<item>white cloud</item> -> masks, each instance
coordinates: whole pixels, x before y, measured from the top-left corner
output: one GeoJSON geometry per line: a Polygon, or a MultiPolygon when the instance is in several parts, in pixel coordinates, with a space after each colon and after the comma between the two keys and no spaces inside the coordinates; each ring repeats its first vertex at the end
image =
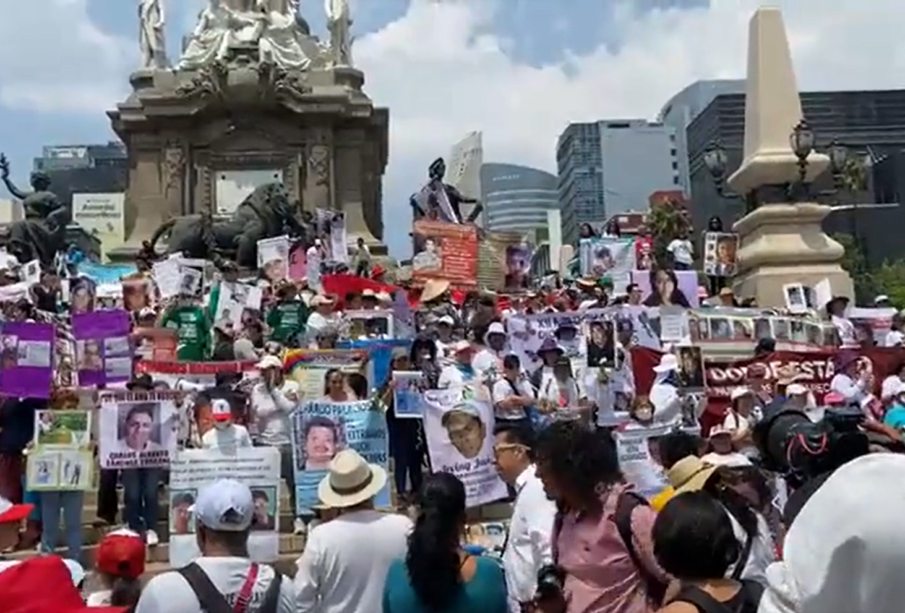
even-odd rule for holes
{"type": "Polygon", "coordinates": [[[137,44],[131,45],[102,31],[87,16],[87,0],[30,0],[24,1],[0,0],[2,15],[0,19],[0,105],[13,109],[28,109],[47,112],[62,111],[104,112],[128,90],[128,74],[137,63],[137,44]]]}
{"type": "MultiPolygon", "coordinates": [[[[471,130],[484,130],[485,160],[522,163],[555,170],[555,140],[569,122],[614,118],[654,118],[668,98],[696,79],[744,77],[746,66],[748,19],[760,3],[754,0],[712,0],[710,9],[656,11],[639,17],[629,4],[616,9],[610,31],[619,31],[622,45],[618,52],[608,51],[602,44],[590,54],[569,56],[566,61],[537,68],[515,62],[505,53],[506,41],[487,33],[491,19],[487,0],[453,0],[443,3],[427,0],[414,0],[405,16],[380,31],[363,37],[355,48],[356,60],[367,74],[367,91],[378,104],[391,107],[390,165],[385,193],[391,197],[385,207],[397,207],[425,174],[426,165],[437,155],[445,155],[452,143],[471,130]]],[[[782,7],[801,90],[902,87],[905,70],[905,42],[898,32],[905,10],[901,0],[783,0],[774,3],[782,7]]],[[[538,23],[540,34],[547,26],[538,23]]]]}
{"type": "MultiPolygon", "coordinates": [[[[529,164],[553,170],[556,138],[569,122],[618,117],[654,117],[669,97],[695,79],[744,76],[748,19],[759,3],[754,0],[712,0],[710,9],[656,11],[639,16],[630,3],[613,12],[608,30],[619,32],[622,45],[617,54],[604,47],[538,68],[512,61],[511,42],[492,33],[493,9],[504,10],[511,0],[413,0],[405,15],[374,33],[359,36],[353,55],[367,76],[367,91],[378,105],[391,107],[390,164],[385,192],[385,209],[399,211],[422,179],[432,158],[446,154],[451,144],[472,129],[484,131],[485,159],[529,164]]],[[[88,21],[84,0],[30,0],[5,11],[0,22],[0,104],[35,107],[48,110],[82,110],[98,113],[111,106],[127,90],[127,76],[136,63],[137,43],[105,35],[88,21]]],[[[847,89],[900,87],[905,69],[905,41],[899,32],[905,9],[900,0],[780,0],[789,33],[801,89],[847,89]]],[[[305,0],[302,10],[313,19],[320,19],[320,1],[305,0]]],[[[542,36],[553,24],[537,24],[530,36],[542,36]]],[[[178,21],[193,22],[183,14],[178,21]]]]}

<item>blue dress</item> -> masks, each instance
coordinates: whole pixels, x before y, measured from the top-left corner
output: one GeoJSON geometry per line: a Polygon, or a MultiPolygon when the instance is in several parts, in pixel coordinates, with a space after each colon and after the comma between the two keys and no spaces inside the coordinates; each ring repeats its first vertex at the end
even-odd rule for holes
{"type": "MultiPolygon", "coordinates": [[[[508,613],[508,608],[505,584],[502,569],[498,563],[488,558],[475,557],[477,565],[474,576],[462,585],[462,589],[456,598],[452,600],[442,613],[508,613]]],[[[404,560],[396,560],[390,566],[385,584],[383,596],[383,613],[441,613],[434,611],[430,611],[422,604],[412,588],[404,560]]]]}

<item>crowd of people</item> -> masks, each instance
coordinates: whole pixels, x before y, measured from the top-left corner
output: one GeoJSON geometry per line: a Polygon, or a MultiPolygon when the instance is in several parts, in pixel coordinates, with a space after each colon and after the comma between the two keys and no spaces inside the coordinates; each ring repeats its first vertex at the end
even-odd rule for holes
{"type": "MultiPolygon", "coordinates": [[[[354,265],[360,277],[370,276],[368,288],[335,291],[352,276],[323,274],[314,285],[303,279],[250,279],[262,292],[261,304],[236,316],[218,313],[218,293],[248,279],[226,262],[202,293],[153,300],[155,280],[146,261],[126,285],[142,279],[152,291],[147,305],[133,311],[134,372],[124,387],[136,394],[155,391],[161,383],[140,368],[141,361],[157,359],[155,341],[166,329],[178,339],[174,361],[246,363],[251,369],[219,372],[213,385],[179,382],[190,417],[207,410],[215,427],[179,445],[204,449],[276,448],[294,516],[292,531],[306,538],[293,579],[255,558],[248,536],[271,517],[261,511],[260,493],[227,476],[172,504],[179,507],[176,533],[192,524],[200,556],[186,567],[164,571],[143,583],[148,549],[159,546],[159,491],[168,484],[164,468],[99,470],[96,526],[105,532],[90,561],[83,556],[83,491],[30,491],[24,476],[38,411],[72,401],[73,390],[58,385],[49,399],[7,397],[0,406],[0,552],[16,558],[0,561],[0,612],[76,612],[88,607],[143,613],[216,612],[311,613],[528,613],[859,612],[895,610],[898,593],[895,514],[904,460],[899,454],[905,422],[905,366],[881,381],[864,364],[859,340],[842,297],[831,299],[823,314],[840,338],[829,393],[819,402],[795,373],[777,378],[767,364],[751,364],[717,423],[705,430],[689,421],[678,352],[665,346],[649,391],[636,388],[631,356],[637,336],[617,318],[592,324],[560,324],[528,352],[512,350],[523,340],[525,318],[655,308],[633,283],[616,292],[611,280],[555,278],[514,295],[459,291],[444,280],[429,280],[417,289],[385,285],[365,246],[360,244],[354,265]],[[392,474],[351,447],[334,452],[325,427],[324,454],[314,449],[305,461],[323,471],[314,516],[297,514],[290,417],[308,402],[282,358],[291,349],[335,350],[348,338],[408,342],[393,347],[385,378],[375,381],[358,372],[329,369],[319,401],[341,403],[371,399],[385,414],[392,474]],[[420,372],[418,391],[463,389],[491,404],[492,465],[507,487],[511,516],[504,545],[494,553],[462,539],[477,510],[468,506],[468,480],[430,467],[422,421],[396,415],[393,372],[420,372]],[[639,432],[658,492],[648,495],[623,448],[626,433],[639,432]],[[386,312],[410,325],[411,337],[395,338],[383,327],[351,325],[347,313],[386,312]],[[397,512],[377,508],[376,496],[390,481],[397,512]],[[27,558],[14,553],[37,547],[43,555],[27,558]],[[63,556],[55,556],[60,539],[68,545],[63,556]],[[577,367],[575,346],[587,365],[577,367]]],[[[6,322],[60,320],[71,311],[62,287],[75,280],[44,270],[38,283],[4,304],[6,322]]],[[[681,236],[668,246],[677,270],[694,264],[681,236]]],[[[706,292],[717,310],[738,307],[729,289],[706,292]]],[[[138,415],[125,425],[144,450],[152,444],[138,415]]],[[[897,314],[884,344],[903,346],[902,319],[897,314]]],[[[480,439],[473,451],[449,429],[451,442],[466,458],[479,456],[480,439]]],[[[4,288],[21,283],[13,268],[0,275],[4,288]]],[[[762,337],[754,353],[769,355],[776,341],[762,337]]],[[[89,296],[82,309],[104,308],[89,296]]]]}

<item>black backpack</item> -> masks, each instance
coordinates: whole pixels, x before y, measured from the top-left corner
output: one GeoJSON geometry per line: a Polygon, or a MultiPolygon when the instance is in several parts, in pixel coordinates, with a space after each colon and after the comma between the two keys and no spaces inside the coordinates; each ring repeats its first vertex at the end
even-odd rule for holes
{"type": "Polygon", "coordinates": [[[696,586],[683,586],[679,593],[671,602],[684,602],[694,605],[700,613],[757,613],[760,601],[765,588],[759,583],[753,580],[744,579],[740,581],[742,586],[738,594],[726,602],[720,602],[696,586]]]}

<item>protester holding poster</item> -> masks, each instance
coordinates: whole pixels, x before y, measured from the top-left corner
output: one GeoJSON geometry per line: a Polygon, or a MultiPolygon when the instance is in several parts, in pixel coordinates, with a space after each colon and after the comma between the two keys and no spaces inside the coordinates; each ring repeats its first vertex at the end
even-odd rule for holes
{"type": "MultiPolygon", "coordinates": [[[[317,488],[327,471],[333,458],[343,449],[354,449],[370,463],[375,464],[386,470],[388,466],[388,439],[385,415],[380,411],[374,410],[372,400],[340,403],[328,402],[309,402],[292,415],[292,435],[295,473],[296,513],[301,516],[313,516],[313,510],[319,503],[317,488]]],[[[377,497],[377,506],[390,506],[389,488],[383,488],[377,497]]]]}
{"type": "Polygon", "coordinates": [[[462,388],[446,390],[430,390],[424,393],[424,428],[431,465],[435,472],[449,472],[457,476],[466,486],[468,507],[475,507],[505,497],[507,493],[506,487],[494,468],[493,449],[494,418],[492,409],[487,402],[482,402],[474,399],[466,400],[462,388]]]}
{"type": "Polygon", "coordinates": [[[0,336],[0,393],[14,397],[44,399],[49,398],[53,379],[54,350],[56,337],[54,325],[34,322],[9,321],[3,323],[2,332],[0,336]]]}
{"type": "Polygon", "coordinates": [[[72,325],[73,335],[76,341],[76,353],[79,382],[82,386],[95,386],[102,387],[109,384],[128,381],[132,375],[132,350],[129,336],[131,329],[131,318],[127,311],[119,309],[90,312],[72,316],[72,325]]]}

